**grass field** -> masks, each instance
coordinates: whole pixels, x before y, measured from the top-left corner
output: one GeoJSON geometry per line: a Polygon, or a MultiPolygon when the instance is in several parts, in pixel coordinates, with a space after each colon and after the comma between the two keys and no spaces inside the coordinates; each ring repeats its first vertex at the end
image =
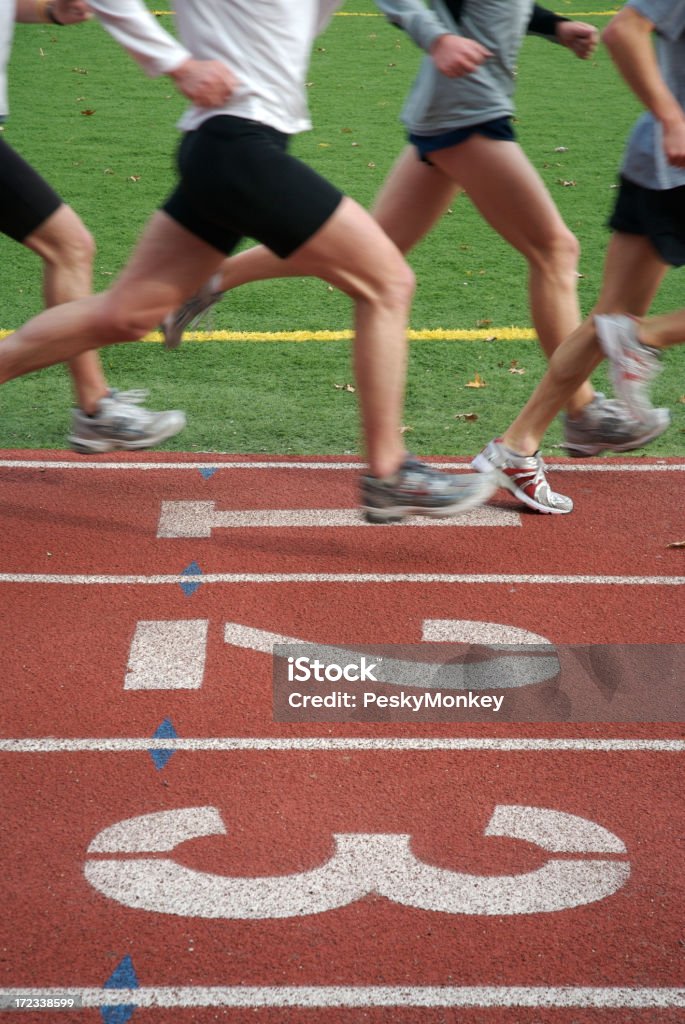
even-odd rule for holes
{"type": "MultiPolygon", "coordinates": [[[[10,77],[12,116],[4,136],[49,179],[89,226],[98,241],[94,288],[104,289],[125,260],[147,218],[172,186],[176,119],[185,104],[167,80],[149,81],[95,22],[69,29],[33,25],[17,27],[10,77]]],[[[350,383],[349,342],[203,341],[170,353],[149,342],[106,349],[102,358],[114,386],[147,386],[155,407],[182,407],[188,411],[189,428],[166,447],[183,450],[304,453],[355,451],[357,447],[356,395],[340,386],[350,383]]],[[[639,108],[621,84],[605,52],[586,63],[541,39],[528,39],[521,54],[516,132],[583,247],[579,288],[583,310],[589,310],[598,290],[607,235],[605,226],[624,140],[639,108]]],[[[421,56],[409,39],[377,16],[372,0],[349,0],[316,46],[309,75],[309,95],[316,129],[296,140],[295,151],[365,205],[369,205],[404,141],[398,113],[421,56]]],[[[535,341],[413,341],[406,417],[408,446],[420,453],[468,453],[478,448],[515,414],[545,367],[535,341]],[[488,386],[475,390],[466,386],[478,373],[488,386]]],[[[464,197],[410,257],[419,281],[411,322],[412,329],[483,330],[497,340],[499,328],[529,329],[524,262],[482,222],[464,197]]],[[[296,279],[249,286],[228,296],[214,314],[214,330],[246,333],[340,331],[350,327],[350,301],[315,279],[296,279]]],[[[0,447],[62,447],[68,421],[69,381],[61,367],[4,386],[0,447]]],[[[1,237],[3,329],[12,329],[41,308],[40,270],[36,257],[1,237]]],[[[651,454],[683,454],[685,406],[680,402],[685,350],[672,351],[654,397],[674,410],[673,428],[649,450],[651,454]]],[[[562,1],[555,8],[603,26],[617,5],[562,1]]],[[[682,275],[670,274],[654,308],[662,311],[682,304],[682,275]]],[[[549,448],[560,442],[557,426],[548,435],[549,448]]],[[[603,371],[597,373],[597,387],[607,389],[603,371]]]]}

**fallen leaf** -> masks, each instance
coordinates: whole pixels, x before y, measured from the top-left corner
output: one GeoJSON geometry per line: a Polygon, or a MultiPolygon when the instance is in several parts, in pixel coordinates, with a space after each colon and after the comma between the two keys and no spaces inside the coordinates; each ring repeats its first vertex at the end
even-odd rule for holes
{"type": "Polygon", "coordinates": [[[488,319],[481,319],[476,322],[476,326],[480,328],[488,326],[492,324],[492,320],[488,319]]]}
{"type": "Polygon", "coordinates": [[[471,412],[463,413],[455,414],[454,419],[470,422],[474,422],[478,420],[478,414],[471,412]]]}
{"type": "Polygon", "coordinates": [[[84,116],[92,116],[96,112],[95,109],[85,109],[80,112],[84,116]]]}
{"type": "Polygon", "coordinates": [[[523,375],[526,372],[524,368],[519,368],[517,359],[512,361],[509,367],[509,372],[513,374],[523,375]]]}
{"type": "Polygon", "coordinates": [[[554,152],[559,153],[563,153],[568,151],[568,148],[563,146],[559,146],[554,149],[554,152]]]}
{"type": "Polygon", "coordinates": [[[355,393],[356,387],[348,383],[346,384],[334,384],[334,388],[338,390],[343,390],[351,393],[355,393]]]}
{"type": "Polygon", "coordinates": [[[685,548],[685,540],[682,541],[672,542],[667,545],[668,548],[675,548],[679,549],[681,548],[685,548]]]}
{"type": "Polygon", "coordinates": [[[465,387],[474,388],[482,388],[487,387],[486,382],[480,377],[479,373],[476,373],[474,379],[466,384],[465,387]]]}
{"type": "Polygon", "coordinates": [[[400,429],[400,433],[403,434],[410,432],[412,432],[414,428],[411,426],[407,425],[403,425],[400,429]]]}
{"type": "Polygon", "coordinates": [[[575,180],[558,179],[558,183],[564,187],[575,187],[577,183],[575,180]]]}
{"type": "Polygon", "coordinates": [[[681,395],[679,399],[679,403],[684,404],[685,404],[685,395],[681,395]]]}

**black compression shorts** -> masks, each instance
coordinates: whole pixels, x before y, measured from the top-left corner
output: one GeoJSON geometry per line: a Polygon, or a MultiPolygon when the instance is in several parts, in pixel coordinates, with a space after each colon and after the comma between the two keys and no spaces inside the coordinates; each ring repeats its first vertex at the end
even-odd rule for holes
{"type": "Polygon", "coordinates": [[[251,120],[221,115],[207,120],[197,130],[185,134],[178,151],[180,182],[163,207],[172,218],[202,240],[226,254],[233,250],[242,237],[249,237],[261,242],[280,257],[286,258],[311,238],[328,220],[342,199],[342,193],[308,166],[287,153],[288,137],[272,128],[251,120]]]}
{"type": "Polygon", "coordinates": [[[35,170],[2,139],[0,139],[0,232],[21,243],[34,232],[61,206],[63,201],[35,170]]]}
{"type": "Polygon", "coordinates": [[[673,267],[685,265],[685,186],[666,190],[652,190],[634,183],[622,177],[616,204],[608,225],[615,231],[644,236],[648,238],[663,261],[673,267]]]}

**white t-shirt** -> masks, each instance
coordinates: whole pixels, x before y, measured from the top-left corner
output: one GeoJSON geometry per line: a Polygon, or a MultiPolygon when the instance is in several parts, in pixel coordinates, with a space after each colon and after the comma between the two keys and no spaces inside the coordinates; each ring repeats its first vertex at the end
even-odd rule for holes
{"type": "Polygon", "coordinates": [[[210,109],[193,106],[186,111],[178,125],[185,130],[196,128],[205,120],[218,114],[229,114],[265,123],[287,134],[294,134],[310,127],[306,93],[306,78],[313,42],[342,0],[176,0],[176,19],[182,46],[172,39],[137,0],[89,0],[90,5],[104,26],[128,51],[150,75],[162,74],[177,67],[189,54],[198,59],[219,59],[227,65],[239,81],[237,91],[223,107],[210,109]]]}

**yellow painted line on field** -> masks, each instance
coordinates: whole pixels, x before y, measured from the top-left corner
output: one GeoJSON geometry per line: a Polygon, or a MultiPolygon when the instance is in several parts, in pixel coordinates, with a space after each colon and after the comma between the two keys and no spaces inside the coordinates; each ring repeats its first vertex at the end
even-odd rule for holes
{"type": "MultiPolygon", "coordinates": [[[[184,342],[325,342],[348,341],[354,338],[354,332],[350,330],[277,331],[273,332],[213,330],[215,331],[189,331],[184,334],[184,342]]],[[[506,327],[493,327],[486,329],[435,329],[409,330],[406,335],[410,341],[528,341],[537,340],[537,335],[532,328],[506,327]]],[[[158,330],[147,335],[142,341],[153,343],[163,342],[163,335],[158,330]]],[[[0,341],[14,332],[9,330],[0,330],[0,341]]]]}
{"type": "MultiPolygon", "coordinates": [[[[194,342],[324,342],[349,341],[354,338],[354,332],[350,330],[321,330],[315,331],[242,332],[238,331],[196,331],[186,332],[184,340],[194,342]]],[[[409,330],[406,335],[410,341],[526,341],[538,339],[533,329],[526,328],[505,327],[505,328],[473,329],[435,329],[409,330]]],[[[153,332],[144,339],[147,342],[161,342],[163,338],[160,332],[153,332]]]]}

